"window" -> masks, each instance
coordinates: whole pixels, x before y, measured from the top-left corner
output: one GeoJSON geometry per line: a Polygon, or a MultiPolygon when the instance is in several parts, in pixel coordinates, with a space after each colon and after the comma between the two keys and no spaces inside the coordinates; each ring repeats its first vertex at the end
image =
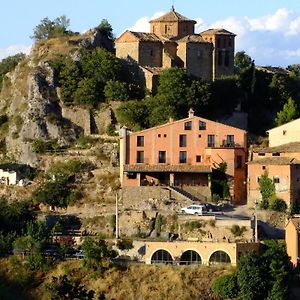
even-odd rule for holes
{"type": "Polygon", "coordinates": [[[137,146],[139,147],[143,147],[144,145],[144,136],[137,136],[137,146]]]}
{"type": "Polygon", "coordinates": [[[262,166],[262,170],[265,170],[266,168],[266,166],[262,166]]]}
{"type": "Polygon", "coordinates": [[[137,163],[144,163],[144,151],[137,151],[137,163]]]}
{"type": "Polygon", "coordinates": [[[201,162],[202,161],[202,157],[199,155],[197,155],[196,158],[196,162],[201,162]]]}
{"type": "Polygon", "coordinates": [[[226,145],[230,147],[234,146],[234,135],[227,135],[226,140],[226,145]]]}
{"type": "Polygon", "coordinates": [[[202,121],[199,121],[199,130],[206,130],[206,123],[202,121]]]}
{"type": "Polygon", "coordinates": [[[159,139],[161,136],[161,134],[158,134],[159,139]]]}
{"type": "Polygon", "coordinates": [[[223,48],[226,48],[226,44],[227,44],[226,38],[223,38],[223,48]]]}
{"type": "Polygon", "coordinates": [[[166,151],[159,151],[159,163],[166,163],[166,151]]]}
{"type": "Polygon", "coordinates": [[[192,121],[187,121],[189,122],[185,122],[184,125],[184,130],[191,130],[192,128],[192,121]]]}
{"type": "Polygon", "coordinates": [[[222,50],[219,50],[218,53],[218,64],[220,67],[223,63],[222,56],[222,50]]]}
{"type": "Polygon", "coordinates": [[[180,151],[179,154],[179,163],[186,163],[187,159],[187,152],[185,151],[180,151]]]}
{"type": "Polygon", "coordinates": [[[237,155],[236,162],[236,168],[238,169],[242,168],[243,158],[241,155],[237,155]]]}
{"type": "Polygon", "coordinates": [[[225,66],[229,66],[229,62],[230,60],[229,56],[229,52],[227,49],[225,52],[225,61],[224,62],[225,66]]]}
{"type": "Polygon", "coordinates": [[[279,152],[276,152],[272,153],[272,156],[280,156],[280,153],[279,152]]]}
{"type": "Polygon", "coordinates": [[[164,138],[168,137],[167,136],[167,134],[164,134],[164,138]]]}
{"type": "Polygon", "coordinates": [[[273,181],[275,184],[278,183],[276,184],[280,183],[280,178],[278,177],[273,177],[273,181]]]}
{"type": "Polygon", "coordinates": [[[286,135],[287,131],[286,133],[286,130],[283,130],[283,135],[286,135]]]}
{"type": "Polygon", "coordinates": [[[201,138],[201,134],[200,135],[199,133],[198,138],[201,138]]]}
{"type": "Polygon", "coordinates": [[[150,52],[150,56],[153,56],[153,50],[151,48],[150,52]]]}
{"type": "Polygon", "coordinates": [[[130,179],[136,179],[137,178],[137,174],[132,172],[128,172],[127,174],[127,178],[130,179]]]}
{"type": "Polygon", "coordinates": [[[187,142],[186,135],[179,135],[179,146],[182,147],[186,147],[187,146],[187,142]]]}
{"type": "Polygon", "coordinates": [[[215,147],[215,135],[208,135],[208,147],[215,147]]]}
{"type": "Polygon", "coordinates": [[[258,156],[265,156],[265,153],[258,153],[258,156]]]}

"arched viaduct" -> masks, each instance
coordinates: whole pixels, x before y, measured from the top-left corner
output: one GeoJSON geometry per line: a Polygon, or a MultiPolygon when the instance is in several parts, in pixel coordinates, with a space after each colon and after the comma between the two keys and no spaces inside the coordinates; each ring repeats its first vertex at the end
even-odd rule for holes
{"type": "Polygon", "coordinates": [[[259,243],[228,243],[198,242],[176,241],[171,242],[146,242],[145,263],[148,264],[162,263],[169,264],[200,264],[207,265],[219,263],[231,263],[232,265],[236,265],[238,259],[243,252],[250,251],[259,252],[259,243]]]}

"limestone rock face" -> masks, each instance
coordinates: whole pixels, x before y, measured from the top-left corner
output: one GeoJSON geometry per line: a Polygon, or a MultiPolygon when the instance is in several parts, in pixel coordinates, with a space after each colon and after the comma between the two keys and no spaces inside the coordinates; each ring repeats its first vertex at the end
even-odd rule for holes
{"type": "Polygon", "coordinates": [[[62,118],[61,109],[54,84],[54,79],[53,70],[47,62],[40,62],[36,67],[32,61],[35,57],[29,56],[26,61],[19,65],[10,75],[8,79],[10,82],[10,97],[3,97],[3,89],[0,96],[0,110],[7,115],[10,121],[7,135],[5,139],[7,151],[10,156],[20,163],[28,164],[35,167],[38,163],[38,157],[32,150],[32,142],[37,139],[46,141],[55,140],[62,146],[68,146],[76,137],[79,127],[73,124],[69,120],[62,118]]]}
{"type": "MultiPolygon", "coordinates": [[[[2,157],[8,156],[16,162],[36,167],[39,163],[38,155],[33,150],[32,145],[35,140],[41,140],[45,142],[53,142],[63,147],[69,147],[82,132],[86,135],[105,133],[107,127],[112,121],[112,109],[108,106],[92,115],[89,109],[76,107],[66,107],[60,100],[60,89],[56,85],[56,79],[50,62],[57,55],[68,56],[75,61],[81,58],[82,48],[92,49],[101,46],[109,50],[113,49],[114,43],[96,28],[82,35],[69,36],[40,42],[33,46],[30,55],[23,59],[14,70],[6,75],[0,93],[0,114],[1,120],[7,120],[5,126],[0,125],[0,146],[2,153],[2,157]],[[6,146],[5,153],[1,147],[2,143],[6,146]]],[[[109,150],[112,155],[112,165],[116,164],[117,156],[116,151],[109,150]]]]}

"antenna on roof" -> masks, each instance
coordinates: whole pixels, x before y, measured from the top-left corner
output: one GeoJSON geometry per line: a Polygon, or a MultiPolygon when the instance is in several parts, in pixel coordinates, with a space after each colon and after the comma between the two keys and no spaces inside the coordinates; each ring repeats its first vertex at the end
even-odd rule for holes
{"type": "Polygon", "coordinates": [[[171,10],[174,11],[175,11],[174,4],[175,6],[175,0],[173,0],[172,3],[173,3],[172,6],[171,10]]]}

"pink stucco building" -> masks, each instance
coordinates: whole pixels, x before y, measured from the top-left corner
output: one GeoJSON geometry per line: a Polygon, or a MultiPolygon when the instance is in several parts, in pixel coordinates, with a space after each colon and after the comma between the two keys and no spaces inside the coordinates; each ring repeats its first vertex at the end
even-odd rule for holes
{"type": "Polygon", "coordinates": [[[165,124],[137,132],[131,133],[124,126],[121,130],[120,151],[120,177],[122,186],[163,185],[177,186],[178,187],[187,185],[194,186],[209,186],[209,177],[213,168],[222,162],[227,162],[227,169],[226,173],[230,183],[230,189],[233,202],[240,203],[244,201],[246,197],[246,175],[245,164],[247,157],[247,135],[246,131],[230,126],[195,116],[191,109],[187,118],[176,121],[171,120],[165,124]]]}

